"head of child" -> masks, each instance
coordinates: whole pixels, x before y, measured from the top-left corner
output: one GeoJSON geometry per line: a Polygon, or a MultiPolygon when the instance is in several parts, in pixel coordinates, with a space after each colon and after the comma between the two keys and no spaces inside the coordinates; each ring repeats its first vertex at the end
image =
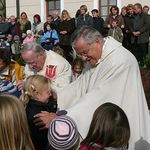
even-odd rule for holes
{"type": "Polygon", "coordinates": [[[117,19],[113,19],[111,23],[112,28],[116,28],[118,25],[118,20],[117,19]]]}
{"type": "Polygon", "coordinates": [[[48,23],[46,26],[46,31],[50,31],[51,29],[51,24],[48,23]]]}
{"type": "Polygon", "coordinates": [[[7,94],[0,94],[0,112],[1,116],[0,123],[0,136],[3,137],[0,141],[0,149],[3,150],[21,149],[28,150],[34,150],[33,145],[31,140],[29,131],[28,126],[26,115],[24,108],[20,101],[14,96],[7,94]]]}
{"type": "Polygon", "coordinates": [[[80,58],[76,58],[73,62],[72,68],[73,74],[78,76],[79,75],[81,74],[84,67],[84,63],[83,62],[80,58]]]}
{"type": "Polygon", "coordinates": [[[20,39],[18,35],[15,35],[13,39],[14,43],[18,44],[20,41],[20,39]]]}
{"type": "Polygon", "coordinates": [[[60,115],[62,116],[58,116],[54,119],[52,121],[49,128],[48,135],[48,139],[51,149],[56,150],[76,150],[79,143],[79,133],[76,124],[69,116],[65,115],[60,115]]]}
{"type": "Polygon", "coordinates": [[[42,30],[41,29],[38,33],[38,37],[40,37],[44,35],[44,31],[42,30]]]}
{"type": "Polygon", "coordinates": [[[13,35],[12,34],[8,34],[7,37],[7,41],[10,42],[13,40],[13,35]]]}
{"type": "Polygon", "coordinates": [[[32,31],[31,30],[27,30],[27,32],[26,33],[28,38],[31,38],[32,36],[32,31]]]}
{"type": "Polygon", "coordinates": [[[110,103],[105,103],[98,107],[94,113],[93,117],[88,133],[86,137],[82,142],[82,144],[91,145],[94,143],[98,145],[103,148],[105,147],[120,148],[125,148],[128,146],[128,142],[130,137],[130,129],[128,120],[126,115],[122,109],[118,106],[114,104],[110,103]]]}
{"type": "Polygon", "coordinates": [[[30,98],[41,102],[46,103],[48,102],[49,98],[51,95],[51,83],[49,79],[41,75],[31,75],[33,76],[29,76],[26,80],[24,86],[23,92],[20,98],[24,105],[26,105],[28,103],[29,99],[30,98]]]}

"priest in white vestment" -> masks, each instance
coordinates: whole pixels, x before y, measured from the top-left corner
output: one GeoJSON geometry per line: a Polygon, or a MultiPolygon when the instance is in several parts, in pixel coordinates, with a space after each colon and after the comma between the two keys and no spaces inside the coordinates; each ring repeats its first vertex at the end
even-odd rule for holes
{"type": "Polygon", "coordinates": [[[135,57],[126,49],[118,42],[111,37],[108,37],[104,40],[93,28],[89,27],[84,27],[79,30],[74,38],[73,46],[78,56],[88,62],[83,72],[80,77],[66,88],[59,92],[57,96],[58,106],[61,110],[65,109],[70,117],[75,121],[77,125],[82,138],[85,138],[89,128],[93,114],[97,107],[105,102],[109,102],[114,103],[121,107],[125,112],[128,118],[130,126],[131,134],[129,145],[129,150],[134,150],[135,143],[141,139],[141,138],[150,143],[150,118],[147,104],[144,93],[138,64],[135,57]]]}

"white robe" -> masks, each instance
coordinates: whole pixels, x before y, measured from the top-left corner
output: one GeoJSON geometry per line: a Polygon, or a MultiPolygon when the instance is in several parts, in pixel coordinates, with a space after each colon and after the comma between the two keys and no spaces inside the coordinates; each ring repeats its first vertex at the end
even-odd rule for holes
{"type": "Polygon", "coordinates": [[[68,61],[61,56],[54,52],[50,50],[51,51],[46,51],[46,58],[43,68],[38,72],[36,72],[32,69],[30,69],[28,64],[26,64],[25,69],[25,74],[26,78],[31,75],[37,74],[45,76],[50,79],[51,79],[52,83],[52,87],[57,91],[61,90],[69,84],[71,80],[72,70],[71,71],[71,66],[68,61]],[[56,67],[56,72],[54,77],[50,77],[46,74],[47,66],[51,66],[51,65],[55,67],[56,67]]]}
{"type": "Polygon", "coordinates": [[[72,83],[66,88],[58,94],[58,107],[61,109],[65,109],[68,111],[68,115],[74,119],[77,124],[80,134],[84,139],[87,134],[92,117],[94,112],[97,107],[106,102],[111,102],[116,104],[120,106],[124,110],[127,115],[129,121],[131,133],[129,144],[129,149],[132,150],[134,149],[135,144],[141,137],[150,143],[150,118],[148,108],[145,97],[141,80],[141,78],[138,64],[134,56],[127,50],[118,42],[109,36],[103,47],[102,56],[95,68],[93,68],[88,65],[83,73],[76,81],[72,83]]]}

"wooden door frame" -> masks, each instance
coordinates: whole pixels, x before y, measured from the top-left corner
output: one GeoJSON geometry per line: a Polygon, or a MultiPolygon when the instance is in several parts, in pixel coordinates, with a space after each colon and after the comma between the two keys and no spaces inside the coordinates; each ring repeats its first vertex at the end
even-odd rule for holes
{"type": "MultiPolygon", "coordinates": [[[[46,2],[46,18],[49,14],[49,0],[45,0],[46,2]]],[[[53,0],[53,5],[54,3],[53,7],[55,11],[56,8],[56,0],[53,0]]]]}
{"type": "MultiPolygon", "coordinates": [[[[101,10],[100,12],[101,4],[101,0],[98,1],[98,6],[99,6],[98,8],[99,12],[100,17],[101,15],[101,10]]],[[[108,8],[107,13],[108,15],[110,10],[110,6],[109,3],[110,5],[110,0],[107,0],[107,4],[108,8]]],[[[116,6],[117,4],[117,0],[116,1],[116,6]]]]}

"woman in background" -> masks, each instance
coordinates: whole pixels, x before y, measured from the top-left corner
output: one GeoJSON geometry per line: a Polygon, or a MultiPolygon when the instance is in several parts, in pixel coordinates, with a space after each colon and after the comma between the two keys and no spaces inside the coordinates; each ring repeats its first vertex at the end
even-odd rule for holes
{"type": "Polygon", "coordinates": [[[26,35],[27,30],[31,30],[31,23],[28,19],[28,17],[26,13],[27,12],[22,12],[18,23],[20,28],[22,40],[23,39],[27,36],[26,35]]]}
{"type": "Polygon", "coordinates": [[[60,47],[64,50],[64,54],[65,58],[69,61],[68,62],[72,63],[73,59],[71,55],[72,51],[71,41],[69,40],[71,40],[71,36],[75,29],[75,19],[70,17],[69,12],[67,10],[63,10],[61,16],[61,20],[59,24],[58,25],[58,32],[60,40],[60,47]]]}
{"type": "Polygon", "coordinates": [[[32,30],[33,34],[35,37],[38,36],[38,32],[42,30],[44,31],[44,25],[41,21],[41,18],[39,14],[35,14],[33,18],[32,30]]]}

